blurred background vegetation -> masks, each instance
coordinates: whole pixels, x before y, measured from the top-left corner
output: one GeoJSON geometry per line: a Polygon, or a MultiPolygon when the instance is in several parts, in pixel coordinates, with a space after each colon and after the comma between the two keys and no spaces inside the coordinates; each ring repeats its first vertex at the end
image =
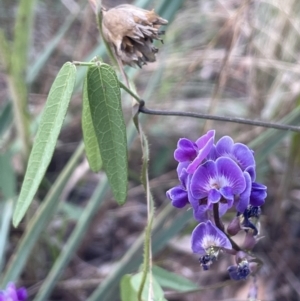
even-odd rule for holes
{"type": "MultiPolygon", "coordinates": [[[[87,61],[97,55],[107,60],[92,11],[87,1],[73,0],[47,1],[22,1],[0,0],[0,157],[0,267],[3,273],[2,281],[21,279],[20,283],[28,288],[32,301],[40,289],[50,295],[49,300],[118,300],[118,282],[122,274],[137,270],[142,254],[142,246],[138,239],[146,223],[146,203],[140,180],[141,152],[136,134],[130,127],[131,101],[125,94],[122,100],[125,117],[129,126],[129,167],[130,171],[128,201],[123,207],[117,206],[105,188],[107,184],[103,173],[94,174],[90,171],[82,149],[81,113],[82,81],[86,68],[78,66],[78,79],[69,110],[52,161],[27,218],[18,229],[10,228],[12,203],[17,197],[23,177],[27,159],[39,122],[40,115],[52,82],[65,61],[87,61]],[[70,240],[82,214],[93,199],[99,200],[99,208],[81,230],[86,229],[82,238],[77,237],[77,248],[70,247],[69,259],[62,258],[62,250],[70,240]],[[27,224],[38,208],[50,200],[59,204],[57,209],[49,209],[40,233],[29,244],[32,229],[27,224]],[[60,263],[55,279],[46,278],[59,258],[66,264],[60,263]],[[16,265],[10,257],[15,252],[24,263],[16,265]],[[45,278],[51,285],[45,286],[45,278]]],[[[155,63],[145,66],[142,70],[128,69],[128,73],[135,83],[138,91],[149,108],[189,111],[240,117],[298,125],[300,120],[299,98],[300,94],[300,2],[296,0],[171,0],[140,0],[126,2],[150,9],[154,7],[159,14],[170,21],[155,63]]],[[[173,152],[180,137],[196,139],[207,129],[216,128],[217,136],[230,135],[236,141],[248,144],[256,153],[258,180],[268,186],[268,195],[261,220],[261,233],[263,237],[254,250],[264,260],[264,265],[256,281],[260,300],[300,300],[300,269],[299,252],[300,224],[299,135],[280,131],[220,122],[207,122],[188,118],[152,116],[143,118],[144,127],[149,139],[151,155],[150,168],[151,187],[154,195],[159,218],[154,227],[153,239],[156,264],[185,277],[202,287],[229,279],[225,268],[230,264],[224,257],[209,271],[203,273],[196,257],[190,250],[189,234],[195,225],[189,212],[171,209],[164,191],[177,184],[173,152]]],[[[167,289],[166,299],[187,301],[202,300],[246,300],[251,280],[225,287],[192,294],[178,294],[167,289]]],[[[109,8],[122,2],[115,0],[107,0],[102,3],[109,8]]]]}

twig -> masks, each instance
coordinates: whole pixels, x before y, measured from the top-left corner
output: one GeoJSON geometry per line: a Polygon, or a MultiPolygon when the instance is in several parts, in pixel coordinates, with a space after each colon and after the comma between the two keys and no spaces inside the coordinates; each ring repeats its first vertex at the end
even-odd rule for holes
{"type": "Polygon", "coordinates": [[[242,124],[246,124],[254,126],[262,127],[267,128],[271,128],[279,130],[296,132],[300,132],[300,127],[296,126],[267,122],[257,120],[253,120],[236,117],[229,117],[213,115],[199,113],[185,112],[174,111],[164,110],[155,110],[149,109],[145,107],[145,102],[141,99],[140,104],[139,112],[150,115],[173,116],[186,117],[190,117],[194,118],[211,120],[227,122],[242,124]]]}

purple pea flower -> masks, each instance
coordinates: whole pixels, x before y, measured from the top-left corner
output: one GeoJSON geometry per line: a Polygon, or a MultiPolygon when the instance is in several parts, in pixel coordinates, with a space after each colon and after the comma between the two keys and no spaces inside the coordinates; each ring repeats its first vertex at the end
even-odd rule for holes
{"type": "Polygon", "coordinates": [[[167,197],[172,201],[173,206],[178,208],[182,208],[189,203],[187,187],[188,187],[189,174],[187,173],[186,168],[188,164],[188,162],[183,162],[185,163],[179,163],[177,170],[178,176],[181,184],[170,189],[166,192],[167,197]]]}
{"type": "Polygon", "coordinates": [[[206,158],[213,147],[215,132],[214,130],[209,130],[206,134],[202,136],[195,142],[185,138],[182,138],[178,141],[177,148],[174,153],[174,158],[179,162],[189,162],[189,165],[187,167],[187,172],[192,174],[197,168],[206,158]]]}
{"type": "Polygon", "coordinates": [[[254,182],[253,181],[252,185],[250,197],[250,204],[253,206],[259,206],[263,205],[267,196],[267,187],[264,185],[254,182]]]}
{"type": "Polygon", "coordinates": [[[0,293],[0,301],[23,301],[27,300],[27,292],[25,288],[23,287],[17,289],[14,283],[9,283],[6,288],[5,290],[1,290],[0,293]]]}
{"type": "Polygon", "coordinates": [[[232,249],[232,246],[229,240],[223,232],[214,225],[212,223],[209,219],[207,222],[202,222],[192,231],[191,247],[194,253],[200,254],[201,256],[199,259],[200,263],[204,269],[204,270],[208,270],[209,266],[215,261],[219,253],[220,249],[232,249]]]}
{"type": "MultiPolygon", "coordinates": [[[[232,159],[225,157],[220,157],[215,162],[210,160],[199,166],[193,175],[190,182],[190,191],[191,195],[190,202],[194,209],[194,212],[200,211],[201,212],[211,209],[213,204],[219,203],[219,213],[221,217],[234,203],[235,199],[239,199],[240,195],[246,190],[247,186],[246,180],[244,174],[237,164],[232,159]],[[203,209],[199,210],[198,206],[203,206],[203,209]]],[[[196,219],[198,215],[194,213],[196,219]]],[[[238,202],[236,206],[239,206],[238,202]]]]}
{"type": "Polygon", "coordinates": [[[229,273],[229,275],[231,279],[236,281],[243,280],[247,279],[251,272],[248,261],[244,260],[245,261],[241,261],[237,266],[231,266],[227,269],[229,273]]]}
{"type": "Polygon", "coordinates": [[[251,150],[245,145],[241,143],[234,143],[234,142],[231,137],[227,136],[223,136],[217,143],[216,146],[216,153],[217,157],[228,157],[230,158],[237,163],[237,165],[243,170],[241,171],[246,171],[250,174],[252,181],[254,181],[256,176],[255,169],[255,160],[253,155],[253,151],[251,150]]]}

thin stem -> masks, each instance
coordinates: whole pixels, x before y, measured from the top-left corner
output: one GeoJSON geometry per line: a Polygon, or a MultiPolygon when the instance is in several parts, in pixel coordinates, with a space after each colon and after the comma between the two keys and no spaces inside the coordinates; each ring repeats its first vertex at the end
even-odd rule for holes
{"type": "Polygon", "coordinates": [[[140,100],[140,105],[139,112],[150,115],[174,116],[185,117],[190,117],[194,118],[203,119],[213,120],[227,122],[242,124],[246,124],[254,126],[276,129],[286,131],[300,132],[300,127],[291,125],[287,125],[275,123],[261,121],[257,120],[253,120],[236,117],[228,117],[213,115],[203,114],[199,113],[185,112],[174,111],[164,110],[155,110],[149,109],[145,107],[145,102],[142,100],[140,100]]]}
{"type": "Polygon", "coordinates": [[[224,226],[220,218],[219,213],[219,204],[217,203],[216,202],[213,206],[213,214],[215,223],[218,228],[223,232],[225,232],[224,226]]]}
{"type": "Polygon", "coordinates": [[[119,80],[120,87],[133,97],[133,98],[137,100],[138,103],[141,103],[142,100],[131,90],[125,85],[121,82],[119,80]]]}
{"type": "Polygon", "coordinates": [[[72,61],[73,64],[77,66],[89,66],[87,67],[95,65],[95,62],[84,62],[76,61],[72,61]]]}

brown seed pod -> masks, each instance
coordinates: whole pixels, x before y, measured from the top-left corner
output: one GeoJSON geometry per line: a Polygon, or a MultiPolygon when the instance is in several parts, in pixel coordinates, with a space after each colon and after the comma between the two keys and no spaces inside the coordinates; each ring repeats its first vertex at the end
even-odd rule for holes
{"type": "Polygon", "coordinates": [[[121,60],[124,65],[134,66],[134,63],[140,67],[148,62],[154,62],[156,59],[155,55],[159,50],[152,44],[154,40],[162,40],[159,36],[165,33],[159,30],[160,26],[168,23],[168,21],[158,16],[153,10],[149,11],[128,4],[124,4],[108,10],[102,9],[102,30],[104,39],[106,40],[114,52],[117,58],[121,60]]]}

